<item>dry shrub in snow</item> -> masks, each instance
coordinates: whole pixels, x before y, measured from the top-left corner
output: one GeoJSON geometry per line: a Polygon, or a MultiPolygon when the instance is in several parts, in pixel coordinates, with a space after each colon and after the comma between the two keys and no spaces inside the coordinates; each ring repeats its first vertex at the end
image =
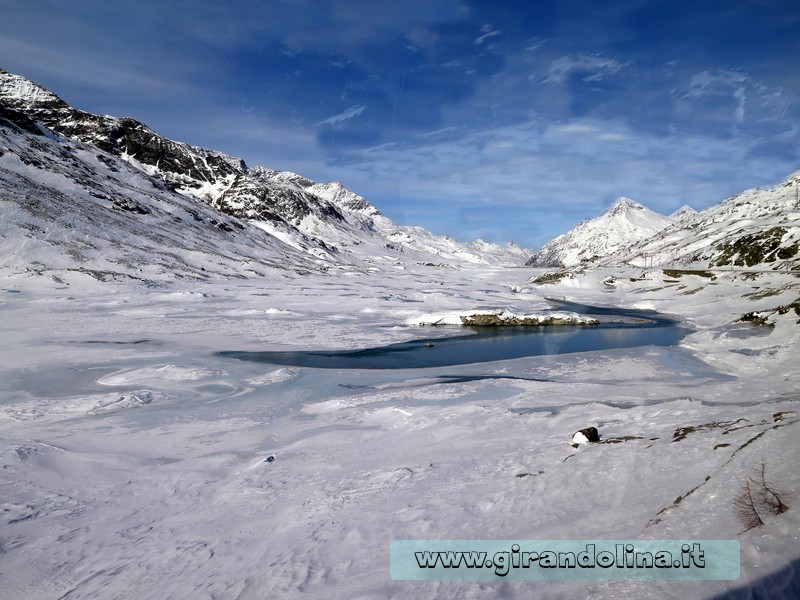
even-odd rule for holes
{"type": "Polygon", "coordinates": [[[770,515],[778,515],[787,511],[789,507],[784,501],[788,494],[778,489],[766,479],[766,465],[762,462],[759,468],[754,469],[754,474],[746,479],[734,501],[734,507],[737,515],[744,525],[744,532],[764,524],[763,518],[770,515]]]}

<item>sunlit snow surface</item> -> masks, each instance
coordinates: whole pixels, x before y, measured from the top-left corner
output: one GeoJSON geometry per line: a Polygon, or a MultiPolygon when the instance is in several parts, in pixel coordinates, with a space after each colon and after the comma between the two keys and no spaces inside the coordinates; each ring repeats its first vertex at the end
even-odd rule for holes
{"type": "Polygon", "coordinates": [[[676,283],[656,271],[649,280],[632,281],[625,271],[598,271],[548,287],[526,284],[534,269],[420,269],[414,273],[266,278],[157,288],[97,282],[75,273],[67,286],[42,277],[6,275],[0,283],[0,559],[0,598],[531,598],[643,598],[710,597],[748,585],[770,590],[790,580],[800,557],[800,389],[797,365],[798,317],[792,312],[777,317],[773,328],[734,323],[743,313],[788,304],[798,297],[798,278],[767,273],[750,280],[731,272],[715,280],[686,274],[676,283]],[[353,349],[457,334],[457,329],[406,327],[413,315],[483,309],[531,313],[549,309],[545,295],[581,302],[657,310],[686,321],[696,330],[676,347],[649,347],[537,357],[431,369],[359,370],[316,369],[245,362],[215,356],[220,351],[353,349]],[[389,543],[395,539],[739,539],[743,547],[739,582],[394,582],[389,577],[389,543]],[[770,478],[790,492],[789,511],[744,534],[732,503],[746,476],[764,461],[770,478]],[[575,431],[595,425],[605,443],[570,446],[575,431]],[[615,289],[602,284],[608,274],[619,278],[615,289]],[[674,442],[674,432],[684,427],[696,428],[674,442]]]}

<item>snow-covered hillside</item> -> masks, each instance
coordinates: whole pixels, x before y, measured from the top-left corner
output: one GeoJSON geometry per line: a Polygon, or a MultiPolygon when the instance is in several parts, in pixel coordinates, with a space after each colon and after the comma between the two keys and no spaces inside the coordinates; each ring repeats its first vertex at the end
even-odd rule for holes
{"type": "Polygon", "coordinates": [[[698,212],[689,205],[683,205],[683,206],[669,215],[670,218],[676,221],[691,217],[698,212]]]}
{"type": "Polygon", "coordinates": [[[284,243],[239,219],[223,214],[206,204],[173,191],[164,183],[126,162],[84,143],[68,140],[55,134],[33,135],[21,132],[0,118],[0,267],[9,272],[45,275],[57,281],[67,281],[75,272],[102,280],[132,279],[153,282],[176,278],[203,279],[216,275],[231,276],[265,275],[272,269],[303,270],[318,269],[325,265],[325,253],[309,242],[305,248],[284,243]]]}
{"type": "Polygon", "coordinates": [[[691,265],[704,268],[725,267],[779,270],[800,269],[800,171],[796,171],[776,186],[746,190],[731,197],[720,204],[694,214],[689,214],[649,238],[612,257],[612,262],[628,262],[641,266],[645,264],[662,265],[691,265]]]}
{"type": "Polygon", "coordinates": [[[529,260],[528,265],[542,267],[571,266],[586,260],[608,257],[627,248],[636,242],[649,238],[672,223],[674,218],[656,213],[629,198],[621,197],[602,215],[582,222],[572,230],[555,238],[543,246],[540,251],[529,260]]]}
{"type": "Polygon", "coordinates": [[[134,119],[95,115],[75,109],[48,90],[20,76],[0,71],[0,186],[4,207],[2,220],[5,257],[18,268],[81,270],[90,256],[93,270],[116,276],[168,277],[172,275],[202,277],[214,272],[228,276],[263,272],[256,265],[305,270],[402,268],[410,264],[522,264],[527,253],[513,246],[460,243],[417,227],[399,226],[383,215],[365,199],[335,182],[319,184],[293,173],[246,165],[242,159],[164,138],[134,119]],[[165,258],[150,265],[149,256],[165,258]]]}
{"type": "Polygon", "coordinates": [[[583,222],[574,229],[550,241],[528,261],[528,265],[545,267],[572,266],[587,260],[608,266],[630,264],[640,267],[661,266],[691,266],[695,268],[754,268],[774,270],[796,270],[800,264],[800,170],[774,186],[743,191],[716,205],[699,212],[686,205],[668,216],[660,215],[627,198],[621,198],[603,215],[583,222]]]}

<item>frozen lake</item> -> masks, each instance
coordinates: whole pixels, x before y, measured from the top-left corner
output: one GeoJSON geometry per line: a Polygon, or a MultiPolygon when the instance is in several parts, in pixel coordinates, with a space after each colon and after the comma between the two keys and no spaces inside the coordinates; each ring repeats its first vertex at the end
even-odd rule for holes
{"type": "Polygon", "coordinates": [[[651,311],[594,307],[572,303],[562,303],[572,311],[597,317],[600,323],[596,325],[581,325],[486,327],[443,326],[470,333],[441,338],[425,338],[359,350],[326,351],[222,351],[218,356],[269,364],[318,368],[347,369],[398,369],[443,367],[514,359],[526,357],[647,346],[670,346],[676,344],[690,332],[675,321],[651,311]]]}
{"type": "Polygon", "coordinates": [[[0,294],[0,324],[6,343],[0,350],[0,493],[0,600],[22,598],[330,598],[525,598],[541,593],[553,598],[673,597],[674,582],[400,582],[389,578],[389,550],[392,539],[739,539],[743,547],[741,582],[685,582],[687,595],[706,599],[763,577],[796,559],[798,513],[795,508],[744,534],[732,504],[744,480],[764,460],[771,479],[797,490],[798,388],[796,315],[785,314],[774,328],[735,323],[740,314],[790,302],[797,295],[794,278],[787,292],[751,301],[752,280],[721,279],[713,285],[699,277],[679,285],[623,279],[613,298],[604,285],[605,271],[553,288],[515,291],[528,272],[510,269],[432,270],[355,278],[311,277],[142,289],[128,285],[37,289],[25,278],[16,293],[0,294]],[[600,326],[480,329],[408,326],[417,314],[509,309],[520,314],[552,310],[543,293],[626,308],[600,309],[560,302],[556,310],[599,314],[600,326]],[[595,425],[603,442],[576,449],[569,445],[574,431],[595,425]],[[288,361],[288,357],[331,360],[328,369],[288,361]],[[234,352],[248,352],[273,362],[233,359],[234,352]],[[421,365],[407,362],[417,352],[421,365]]]}

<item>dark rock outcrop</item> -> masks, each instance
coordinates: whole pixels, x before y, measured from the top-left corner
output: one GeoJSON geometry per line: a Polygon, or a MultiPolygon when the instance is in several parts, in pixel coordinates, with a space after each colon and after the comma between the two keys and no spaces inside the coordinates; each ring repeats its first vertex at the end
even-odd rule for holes
{"type": "Polygon", "coordinates": [[[585,443],[596,443],[600,441],[599,433],[596,427],[588,427],[578,431],[573,435],[571,445],[576,448],[585,443]]]}

